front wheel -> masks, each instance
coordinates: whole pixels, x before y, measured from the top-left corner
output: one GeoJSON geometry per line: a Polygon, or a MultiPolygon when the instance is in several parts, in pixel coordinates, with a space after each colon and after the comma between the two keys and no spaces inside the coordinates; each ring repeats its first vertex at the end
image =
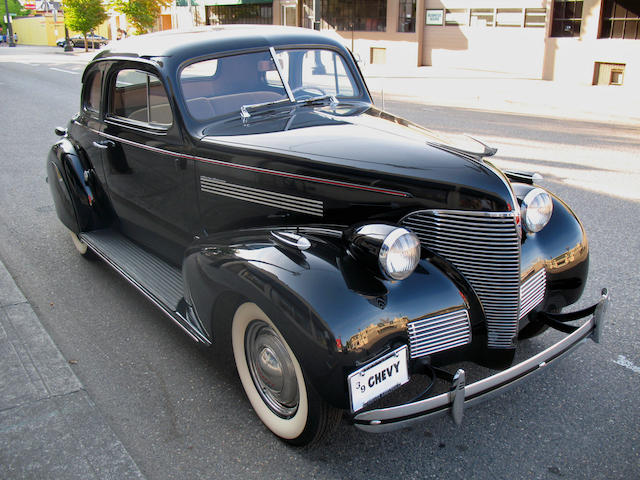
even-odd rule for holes
{"type": "Polygon", "coordinates": [[[340,411],[328,405],[313,391],[313,387],[306,382],[300,365],[290,347],[268,316],[255,303],[244,303],[237,309],[232,322],[232,344],[237,370],[246,394],[256,413],[264,424],[277,436],[288,443],[300,446],[318,442],[334,429],[340,418],[340,411]]]}

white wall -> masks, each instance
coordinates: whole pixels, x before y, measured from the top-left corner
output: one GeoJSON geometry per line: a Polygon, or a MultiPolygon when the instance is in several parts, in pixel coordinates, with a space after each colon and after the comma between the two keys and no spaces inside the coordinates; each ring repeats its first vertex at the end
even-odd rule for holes
{"type": "Polygon", "coordinates": [[[584,84],[591,84],[593,79],[595,62],[616,63],[626,64],[624,82],[625,86],[634,86],[640,88],[640,40],[606,39],[598,39],[601,0],[585,0],[583,6],[583,21],[581,27],[580,37],[566,38],[554,38],[550,37],[546,39],[546,54],[543,75],[543,79],[584,84]]]}
{"type": "MultiPolygon", "coordinates": [[[[546,28],[516,27],[496,26],[497,15],[494,15],[494,26],[472,26],[468,25],[450,26],[436,26],[428,25],[424,27],[422,63],[426,65],[494,70],[495,71],[518,73],[539,78],[542,74],[545,47],[544,43],[546,28]]],[[[425,9],[518,8],[523,9],[523,21],[525,8],[546,8],[550,0],[486,0],[482,2],[463,0],[426,0],[425,9]]],[[[421,21],[425,21],[423,13],[421,21]]],[[[548,10],[547,21],[550,14],[548,10]]]]}

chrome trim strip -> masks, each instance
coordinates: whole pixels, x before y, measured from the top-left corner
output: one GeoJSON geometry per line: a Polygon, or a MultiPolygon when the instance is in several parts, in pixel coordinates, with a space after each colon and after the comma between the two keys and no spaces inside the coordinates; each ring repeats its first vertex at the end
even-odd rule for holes
{"type": "Polygon", "coordinates": [[[523,318],[532,310],[543,301],[546,293],[546,271],[543,267],[539,272],[536,273],[520,286],[520,308],[519,319],[523,318]]]}
{"type": "MultiPolygon", "coordinates": [[[[596,308],[595,314],[574,332],[568,335],[555,344],[530,358],[503,371],[464,387],[464,405],[468,406],[485,400],[515,385],[552,364],[570,352],[587,338],[591,336],[594,341],[600,340],[599,335],[601,326],[605,321],[604,317],[609,300],[609,296],[605,289],[596,308]]],[[[354,420],[356,428],[371,432],[386,432],[406,427],[427,417],[447,413],[456,405],[456,400],[452,398],[451,392],[447,392],[430,398],[408,404],[371,410],[355,415],[354,420]]]]}
{"type": "Polygon", "coordinates": [[[418,213],[427,213],[439,216],[451,214],[454,215],[460,215],[464,217],[472,216],[475,217],[496,218],[494,217],[503,218],[510,216],[514,217],[516,216],[515,212],[511,211],[502,212],[484,211],[450,210],[445,210],[431,209],[429,210],[419,210],[410,213],[401,219],[399,223],[404,222],[408,217],[418,213]]]}
{"type": "MultiPolygon", "coordinates": [[[[485,167],[486,167],[500,179],[505,186],[510,195],[513,204],[512,208],[517,217],[521,217],[520,207],[516,196],[512,186],[510,182],[504,173],[499,169],[491,163],[483,159],[482,162],[485,167]]],[[[521,227],[521,225],[518,226],[521,227]]]]}
{"type": "Polygon", "coordinates": [[[467,344],[471,342],[471,330],[468,312],[466,309],[462,309],[443,314],[412,321],[407,324],[407,329],[410,345],[410,352],[411,358],[417,358],[467,344]]]}
{"type": "Polygon", "coordinates": [[[373,187],[341,181],[337,181],[304,175],[272,170],[268,169],[213,159],[174,152],[128,140],[93,129],[89,129],[94,133],[109,139],[126,144],[164,155],[168,155],[177,158],[182,158],[220,166],[239,169],[256,173],[266,174],[284,177],[299,180],[325,184],[339,187],[356,189],[388,195],[410,198],[412,194],[395,190],[373,187]]]}
{"type": "Polygon", "coordinates": [[[288,97],[291,102],[295,104],[295,98],[288,82],[285,78],[280,65],[276,56],[276,52],[273,46],[269,48],[272,59],[280,77],[281,81],[283,84],[288,97]]]}
{"type": "Polygon", "coordinates": [[[202,176],[200,177],[201,187],[201,191],[212,194],[219,195],[268,206],[322,217],[324,213],[323,201],[314,200],[241,185],[229,183],[222,180],[202,176]]]}

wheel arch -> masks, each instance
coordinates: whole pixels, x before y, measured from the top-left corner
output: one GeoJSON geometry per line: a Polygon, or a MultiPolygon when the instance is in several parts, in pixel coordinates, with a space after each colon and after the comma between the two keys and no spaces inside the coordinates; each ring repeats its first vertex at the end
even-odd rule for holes
{"type": "Polygon", "coordinates": [[[81,232],[104,227],[110,223],[111,211],[106,198],[90,169],[84,165],[82,156],[67,136],[54,144],[50,150],[47,159],[47,179],[52,195],[57,215],[61,221],[68,229],[77,234],[81,232]]]}

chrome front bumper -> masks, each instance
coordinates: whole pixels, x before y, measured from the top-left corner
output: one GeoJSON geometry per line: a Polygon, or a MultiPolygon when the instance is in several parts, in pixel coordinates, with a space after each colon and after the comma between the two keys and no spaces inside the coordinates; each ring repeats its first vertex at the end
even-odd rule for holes
{"type": "Polygon", "coordinates": [[[592,311],[591,318],[560,341],[534,356],[508,369],[469,385],[465,385],[465,372],[461,369],[457,371],[451,384],[449,392],[411,403],[396,406],[365,411],[355,415],[353,422],[357,428],[370,432],[384,432],[406,427],[427,417],[450,413],[457,424],[461,423],[465,407],[478,403],[504,391],[545,368],[572,350],[589,337],[599,344],[610,294],[603,288],[601,299],[596,305],[586,310],[592,311]]]}

